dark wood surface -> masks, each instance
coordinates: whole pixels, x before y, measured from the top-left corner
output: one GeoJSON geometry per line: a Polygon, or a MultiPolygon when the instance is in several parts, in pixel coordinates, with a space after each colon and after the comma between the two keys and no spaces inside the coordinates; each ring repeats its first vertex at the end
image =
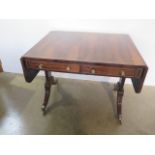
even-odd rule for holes
{"type": "Polygon", "coordinates": [[[128,35],[120,34],[91,33],[85,32],[63,32],[55,31],[49,33],[25,54],[21,59],[21,61],[26,81],[31,82],[35,77],[39,71],[39,70],[43,70],[59,72],[66,72],[70,73],[87,74],[107,76],[120,77],[124,74],[126,78],[131,78],[135,90],[138,94],[141,91],[143,84],[148,68],[140,54],[132,41],[128,35]]]}
{"type": "Polygon", "coordinates": [[[43,104],[42,109],[45,112],[47,108],[47,105],[50,93],[51,85],[55,83],[54,78],[50,73],[51,71],[58,72],[85,74],[95,75],[116,77],[120,77],[120,80],[117,84],[117,88],[115,89],[117,92],[117,115],[119,120],[121,121],[122,106],[122,102],[124,91],[124,84],[126,78],[131,78],[135,92],[138,93],[142,90],[142,88],[146,75],[148,68],[140,54],[132,41],[128,35],[120,34],[89,33],[83,32],[51,32],[46,36],[27,52],[21,59],[24,75],[27,82],[31,82],[35,77],[38,73],[41,70],[45,71],[46,82],[45,83],[45,95],[43,104]]]}
{"type": "Polygon", "coordinates": [[[46,36],[38,43],[27,52],[24,56],[25,57],[29,58],[55,60],[59,60],[75,62],[84,62],[101,64],[105,63],[110,64],[130,65],[139,66],[144,66],[146,65],[143,59],[140,55],[137,49],[132,41],[128,35],[120,34],[113,34],[97,33],[75,32],[51,32],[46,36]]]}

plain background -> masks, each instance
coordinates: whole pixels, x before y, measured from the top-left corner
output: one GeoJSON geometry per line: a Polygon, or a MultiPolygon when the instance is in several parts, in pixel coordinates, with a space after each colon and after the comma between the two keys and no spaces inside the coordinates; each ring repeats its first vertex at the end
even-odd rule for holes
{"type": "MultiPolygon", "coordinates": [[[[22,73],[22,70],[20,62],[20,57],[39,41],[43,37],[50,31],[56,30],[75,31],[99,32],[108,33],[122,33],[129,34],[133,40],[144,59],[149,67],[149,71],[146,77],[145,85],[155,85],[155,76],[154,72],[155,64],[154,56],[155,48],[155,40],[154,42],[155,34],[155,20],[93,20],[89,19],[85,20],[64,20],[59,20],[0,20],[0,56],[2,60],[4,69],[7,72],[22,73]]],[[[53,76],[86,80],[105,81],[114,82],[118,79],[113,78],[97,76],[88,76],[72,74],[56,73],[53,76]]],[[[130,83],[129,79],[126,83],[130,83]]],[[[42,75],[43,73],[39,74],[42,75]]]]}

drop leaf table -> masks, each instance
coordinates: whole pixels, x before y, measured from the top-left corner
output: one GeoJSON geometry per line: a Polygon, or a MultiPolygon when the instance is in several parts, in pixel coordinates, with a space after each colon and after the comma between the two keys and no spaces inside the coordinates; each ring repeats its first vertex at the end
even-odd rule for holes
{"type": "Polygon", "coordinates": [[[21,60],[24,76],[26,81],[31,82],[36,76],[40,70],[45,71],[45,94],[44,101],[42,107],[43,112],[45,113],[47,109],[47,106],[51,88],[51,85],[56,84],[56,82],[50,72],[60,72],[82,74],[106,76],[113,77],[117,77],[121,80],[115,85],[115,89],[117,93],[117,115],[120,122],[122,117],[122,100],[124,92],[124,84],[126,78],[130,78],[132,82],[134,89],[136,93],[140,93],[148,68],[142,57],[135,46],[133,42],[129,36],[125,34],[115,34],[88,32],[81,32],[53,31],[48,34],[42,39],[23,56],[22,55],[21,60]]]}

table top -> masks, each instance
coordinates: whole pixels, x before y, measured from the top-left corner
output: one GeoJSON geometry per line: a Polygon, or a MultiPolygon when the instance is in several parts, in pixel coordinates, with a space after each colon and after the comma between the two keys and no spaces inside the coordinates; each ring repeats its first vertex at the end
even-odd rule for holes
{"type": "Polygon", "coordinates": [[[143,59],[129,36],[125,34],[115,34],[88,32],[77,32],[53,31],[48,34],[42,39],[23,56],[27,58],[40,59],[44,59],[58,61],[64,61],[79,62],[90,63],[103,64],[101,63],[108,64],[126,65],[137,66],[146,66],[146,65],[143,59]]]}

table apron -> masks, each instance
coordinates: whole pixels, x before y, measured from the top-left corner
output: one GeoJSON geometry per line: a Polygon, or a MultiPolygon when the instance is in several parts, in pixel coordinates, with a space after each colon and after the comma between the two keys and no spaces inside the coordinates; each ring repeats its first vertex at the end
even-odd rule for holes
{"type": "Polygon", "coordinates": [[[32,60],[28,60],[30,59],[26,60],[26,65],[28,69],[43,70],[59,72],[72,73],[83,74],[98,75],[109,76],[120,77],[122,76],[130,78],[139,78],[141,77],[143,72],[143,68],[142,67],[138,67],[124,66],[126,67],[111,65],[104,65],[88,64],[78,63],[58,62],[48,61],[32,60]]]}

